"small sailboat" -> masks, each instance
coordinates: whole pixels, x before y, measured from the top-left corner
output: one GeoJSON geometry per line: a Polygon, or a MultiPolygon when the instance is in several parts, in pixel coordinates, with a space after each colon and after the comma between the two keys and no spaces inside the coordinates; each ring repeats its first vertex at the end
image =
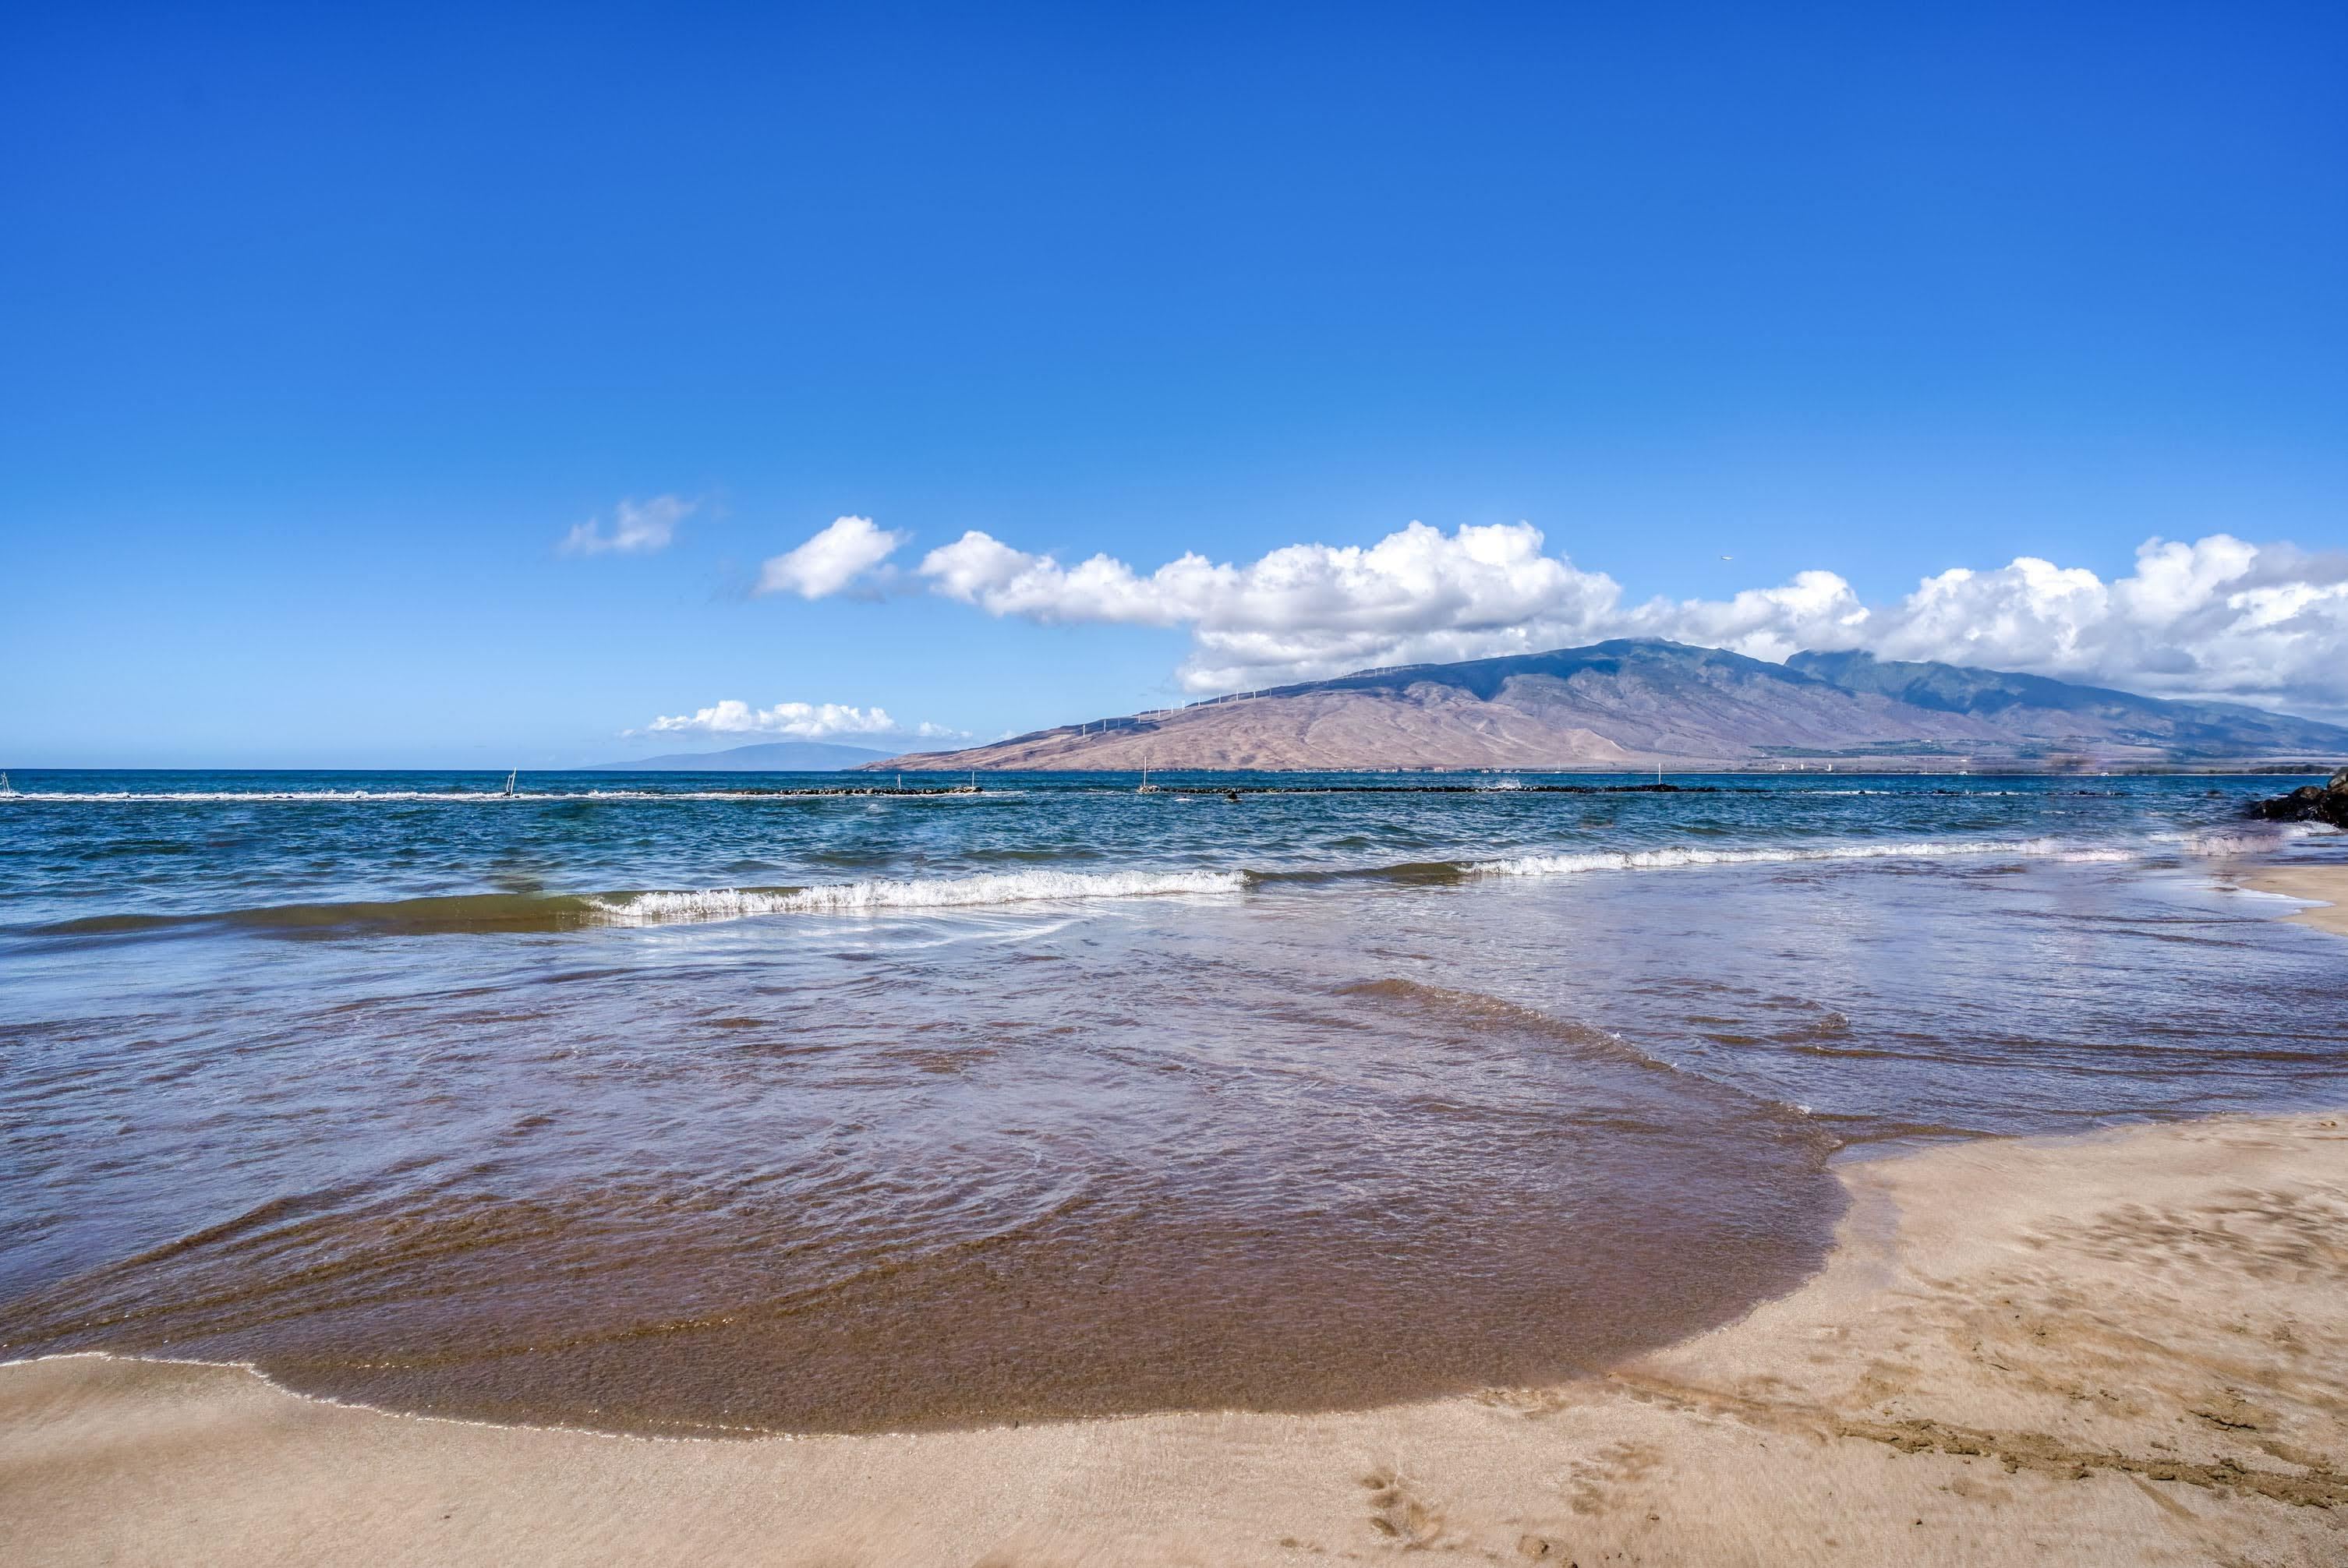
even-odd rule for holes
{"type": "Polygon", "coordinates": [[[1148,763],[1146,755],[1141,769],[1141,781],[1136,793],[1160,793],[1160,786],[1151,784],[1148,779],[1148,763]]]}
{"type": "Polygon", "coordinates": [[[969,774],[966,784],[962,786],[954,786],[949,793],[959,794],[976,794],[983,792],[976,785],[974,771],[969,774]]]}
{"type": "Polygon", "coordinates": [[[510,798],[516,795],[518,784],[518,770],[510,771],[501,791],[503,796],[510,798]]]}

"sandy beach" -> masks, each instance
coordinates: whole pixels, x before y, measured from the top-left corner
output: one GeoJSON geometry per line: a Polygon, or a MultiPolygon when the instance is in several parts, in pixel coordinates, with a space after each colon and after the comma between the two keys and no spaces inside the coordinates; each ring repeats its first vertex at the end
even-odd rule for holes
{"type": "Polygon", "coordinates": [[[2238,877],[2240,886],[2252,890],[2313,901],[2311,906],[2284,917],[2329,931],[2348,936],[2348,866],[2267,866],[2238,877]]]}
{"type": "Polygon", "coordinates": [[[1185,1414],[901,1437],[660,1440],[448,1422],[314,1402],[235,1368],[69,1356],[0,1368],[0,1529],[13,1563],[1295,1563],[1429,1551],[1480,1561],[1673,1563],[2332,1563],[2348,1545],[2348,1118],[2309,1116],[2152,1125],[2067,1141],[1983,1141],[1841,1167],[1851,1203],[1826,1271],[1732,1326],[1589,1381],[1326,1416],[1185,1414]]]}

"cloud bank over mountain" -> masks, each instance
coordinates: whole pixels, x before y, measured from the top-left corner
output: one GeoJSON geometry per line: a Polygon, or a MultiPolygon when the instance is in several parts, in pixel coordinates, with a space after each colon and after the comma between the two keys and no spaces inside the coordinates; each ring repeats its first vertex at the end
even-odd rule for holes
{"type": "Polygon", "coordinates": [[[739,700],[726,699],[688,714],[658,717],[633,734],[680,734],[718,736],[778,736],[816,741],[850,734],[911,738],[961,738],[964,733],[928,723],[902,724],[878,705],[867,708],[829,702],[785,702],[762,709],[739,700]]]}
{"type": "MultiPolygon", "coordinates": [[[[2091,570],[2024,556],[2000,567],[1943,570],[1893,603],[1867,604],[1840,574],[1818,569],[1724,600],[1626,600],[1616,579],[1548,551],[1542,532],[1527,523],[1438,529],[1416,521],[1369,546],[1291,545],[1236,565],[1190,552],[1146,572],[1104,553],[1070,565],[973,530],[925,554],[913,574],[937,594],[995,615],[1055,625],[1186,627],[1194,643],[1178,675],[1186,690],[1210,693],[1325,677],[1368,666],[1520,654],[1622,636],[1666,638],[1780,661],[1797,651],[1865,649],[1884,657],[2009,669],[2139,691],[2334,712],[2348,711],[2348,558],[2213,534],[2189,543],[2155,538],[2139,547],[2133,571],[2107,582],[2091,570]]],[[[846,518],[800,548],[829,550],[841,524],[857,522],[855,571],[821,577],[837,592],[876,569],[902,538],[846,518]]]]}

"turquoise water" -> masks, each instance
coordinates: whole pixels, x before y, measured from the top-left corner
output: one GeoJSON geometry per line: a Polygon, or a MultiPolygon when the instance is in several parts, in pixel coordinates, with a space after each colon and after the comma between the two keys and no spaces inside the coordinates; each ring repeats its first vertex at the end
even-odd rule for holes
{"type": "Polygon", "coordinates": [[[1883,1139],[2076,1129],[2116,1119],[2339,1102],[2348,1065],[2342,945],[2226,884],[2243,857],[2339,857],[2340,835],[2248,825],[2241,804],[2299,780],[1874,778],[1818,774],[1706,779],[1235,775],[978,777],[976,793],[899,794],[867,775],[527,774],[511,798],[483,774],[18,774],[0,809],[0,1350],[115,1348],[258,1361],[294,1386],[418,1409],[654,1430],[847,1430],[1176,1407],[1316,1408],[1558,1376],[1724,1319],[1813,1267],[1838,1212],[1828,1158],[1883,1139]]]}

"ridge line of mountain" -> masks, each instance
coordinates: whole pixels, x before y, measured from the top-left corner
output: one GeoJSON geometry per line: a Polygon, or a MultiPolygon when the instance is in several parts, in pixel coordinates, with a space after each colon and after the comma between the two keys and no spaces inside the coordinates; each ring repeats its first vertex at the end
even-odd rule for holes
{"type": "Polygon", "coordinates": [[[1146,764],[1168,769],[1586,768],[1870,762],[1884,764],[2044,766],[2348,757],[2348,728],[2234,703],[2156,698],[2034,675],[1925,661],[1882,661],[1864,652],[1802,651],[1780,665],[1729,651],[1653,640],[1618,639],[1577,648],[1454,662],[1386,667],[1043,730],[953,752],[911,753],[866,764],[872,769],[1128,770],[1146,764]]]}

